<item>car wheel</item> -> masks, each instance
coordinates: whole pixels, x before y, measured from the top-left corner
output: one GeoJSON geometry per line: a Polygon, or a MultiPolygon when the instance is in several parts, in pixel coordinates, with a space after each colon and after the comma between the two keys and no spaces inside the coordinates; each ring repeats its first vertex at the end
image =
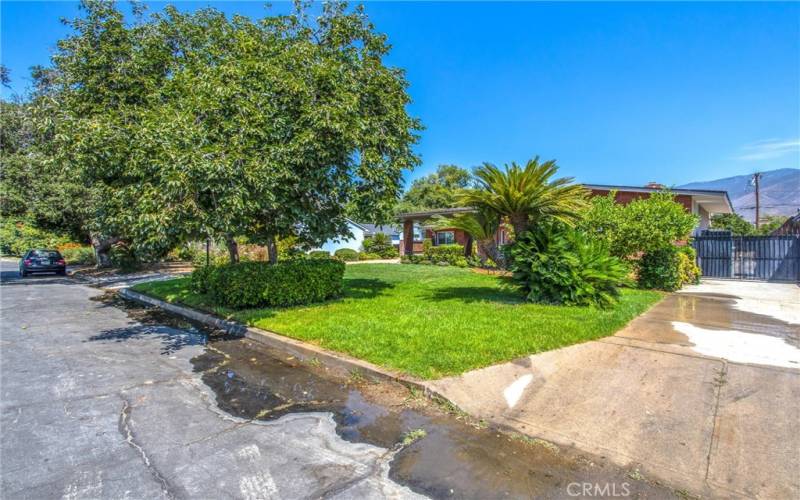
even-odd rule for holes
{"type": "Polygon", "coordinates": [[[67,274],[66,270],[60,270],[62,271],[58,271],[57,274],[58,275],[62,276],[66,276],[67,274]]]}

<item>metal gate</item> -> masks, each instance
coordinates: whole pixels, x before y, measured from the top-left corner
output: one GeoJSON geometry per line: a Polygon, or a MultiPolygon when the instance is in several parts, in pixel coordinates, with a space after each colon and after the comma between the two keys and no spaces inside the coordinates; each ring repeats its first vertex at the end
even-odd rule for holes
{"type": "Polygon", "coordinates": [[[697,262],[704,277],[756,280],[800,282],[800,235],[778,236],[703,236],[695,237],[693,245],[697,252],[697,262]]]}

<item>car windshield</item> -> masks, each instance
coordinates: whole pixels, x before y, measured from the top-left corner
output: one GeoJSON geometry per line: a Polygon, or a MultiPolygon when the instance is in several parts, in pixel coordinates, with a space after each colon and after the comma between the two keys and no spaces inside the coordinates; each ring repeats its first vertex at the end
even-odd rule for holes
{"type": "Polygon", "coordinates": [[[57,251],[51,250],[32,250],[28,256],[38,258],[61,259],[61,255],[57,251]]]}

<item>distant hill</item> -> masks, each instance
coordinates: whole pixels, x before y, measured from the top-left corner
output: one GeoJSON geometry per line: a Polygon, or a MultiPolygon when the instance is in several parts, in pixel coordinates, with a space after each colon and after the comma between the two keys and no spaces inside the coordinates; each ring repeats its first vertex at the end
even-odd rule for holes
{"type": "MultiPolygon", "coordinates": [[[[800,169],[786,168],[763,172],[760,182],[760,200],[762,217],[766,215],[794,215],[800,208],[800,169]]],[[[695,182],[679,186],[677,188],[719,190],[727,191],[736,212],[749,221],[753,222],[755,218],[755,190],[751,182],[751,175],[742,175],[715,180],[702,182],[695,182]]]]}

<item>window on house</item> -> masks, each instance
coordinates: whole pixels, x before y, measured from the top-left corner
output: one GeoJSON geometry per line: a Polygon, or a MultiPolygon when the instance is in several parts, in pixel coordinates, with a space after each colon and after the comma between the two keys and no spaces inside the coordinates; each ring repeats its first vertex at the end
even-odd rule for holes
{"type": "Polygon", "coordinates": [[[441,231],[435,233],[434,243],[437,245],[451,244],[455,243],[454,231],[441,231]]]}
{"type": "Polygon", "coordinates": [[[418,223],[414,223],[413,226],[413,237],[414,241],[422,241],[424,232],[423,231],[422,227],[418,223]]]}

